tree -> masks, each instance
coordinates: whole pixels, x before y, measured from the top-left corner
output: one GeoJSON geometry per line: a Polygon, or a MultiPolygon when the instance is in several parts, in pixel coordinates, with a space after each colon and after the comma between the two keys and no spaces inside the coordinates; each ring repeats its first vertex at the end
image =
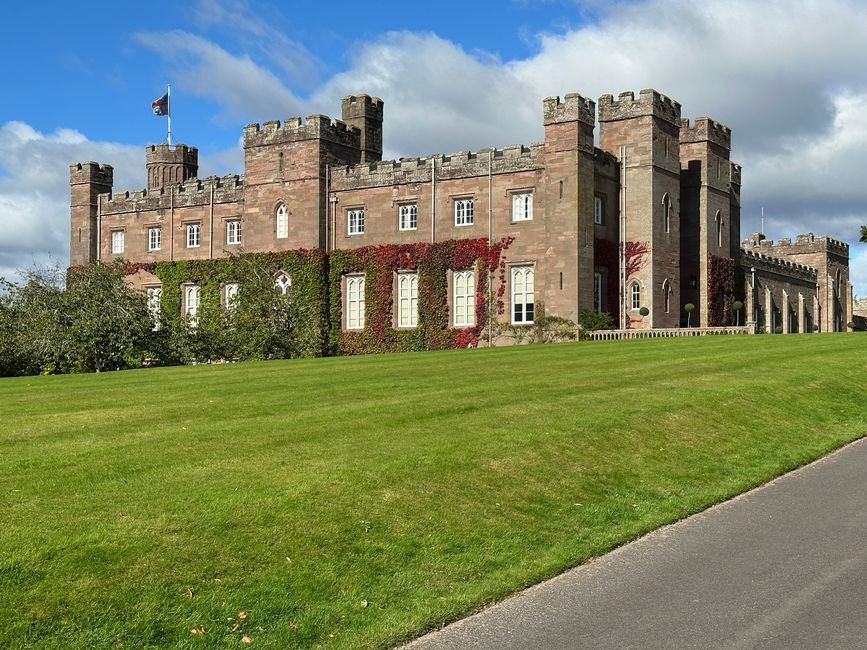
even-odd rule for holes
{"type": "Polygon", "coordinates": [[[732,306],[736,313],[737,320],[736,325],[739,326],[739,322],[740,310],[744,307],[743,302],[739,301],[735,301],[732,306]]]}
{"type": "Polygon", "coordinates": [[[142,365],[153,326],[153,322],[144,294],[131,288],[124,280],[125,272],[122,264],[116,262],[109,264],[98,263],[70,270],[63,302],[68,323],[67,330],[66,358],[71,367],[78,370],[100,371],[142,365]]]}
{"type": "Polygon", "coordinates": [[[684,307],[684,311],[686,312],[688,316],[688,320],[687,327],[690,327],[690,323],[691,315],[695,308],[694,304],[690,303],[687,303],[684,307]]]}
{"type": "Polygon", "coordinates": [[[861,234],[860,241],[863,243],[867,243],[867,226],[861,226],[861,234]]]}
{"type": "Polygon", "coordinates": [[[125,272],[120,263],[104,264],[98,263],[66,272],[58,266],[24,271],[22,284],[0,281],[0,373],[7,375],[49,373],[73,371],[99,371],[140,365],[145,357],[151,335],[152,321],[143,295],[129,287],[123,280],[125,272]]]}

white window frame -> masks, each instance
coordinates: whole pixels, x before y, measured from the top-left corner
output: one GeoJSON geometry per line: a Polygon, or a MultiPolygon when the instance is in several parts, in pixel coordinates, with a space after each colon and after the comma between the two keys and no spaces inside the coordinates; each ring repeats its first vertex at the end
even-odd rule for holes
{"type": "Polygon", "coordinates": [[[364,234],[365,226],[365,210],[362,208],[347,209],[347,234],[350,236],[364,234]]]}
{"type": "Polygon", "coordinates": [[[404,204],[400,205],[398,210],[399,226],[399,231],[411,231],[417,229],[417,206],[416,202],[411,204],[404,204]]]}
{"type": "Polygon", "coordinates": [[[640,285],[638,281],[633,281],[630,286],[630,301],[632,311],[636,311],[640,309],[641,305],[641,289],[640,285]]]}
{"type": "Polygon", "coordinates": [[[276,239],[284,239],[288,238],[289,231],[288,216],[288,210],[285,203],[280,203],[277,208],[275,216],[276,222],[276,239]]]}
{"type": "Polygon", "coordinates": [[[196,328],[198,323],[198,318],[201,296],[201,288],[197,285],[185,285],[184,290],[184,315],[188,318],[188,323],[191,328],[196,328]]]}
{"type": "Polygon", "coordinates": [[[594,199],[594,223],[597,225],[603,225],[603,208],[604,206],[602,197],[596,196],[594,199]]]}
{"type": "Polygon", "coordinates": [[[520,192],[512,195],[512,222],[525,221],[533,220],[533,196],[532,192],[520,192]]]}
{"type": "Polygon", "coordinates": [[[453,276],[453,323],[455,327],[475,327],[476,294],[475,271],[471,270],[454,271],[453,276]]]}
{"type": "Polygon", "coordinates": [[[153,323],[152,331],[157,331],[160,326],[161,297],[162,293],[162,286],[151,286],[145,288],[146,294],[147,308],[153,323]]]}
{"type": "Polygon", "coordinates": [[[237,300],[239,288],[238,283],[232,282],[223,284],[223,304],[225,309],[230,310],[234,310],[237,305],[237,300]]]}
{"type": "Polygon", "coordinates": [[[534,323],[535,297],[535,283],[534,279],[535,269],[531,264],[524,266],[513,266],[511,270],[511,310],[512,324],[526,325],[534,323]]]}
{"type": "Polygon", "coordinates": [[[125,242],[125,230],[111,230],[111,254],[121,254],[124,252],[125,242]]]}
{"type": "Polygon", "coordinates": [[[291,276],[283,271],[279,271],[274,278],[274,287],[280,294],[285,295],[291,290],[292,284],[291,276]]]}
{"type": "Polygon", "coordinates": [[[474,222],[474,198],[454,199],[454,222],[455,226],[472,226],[474,222]]]}
{"type": "Polygon", "coordinates": [[[240,218],[226,221],[227,245],[237,245],[241,244],[242,225],[240,218]]]}
{"type": "Polygon", "coordinates": [[[161,227],[148,227],[148,251],[150,252],[157,251],[161,250],[161,227]]]}
{"type": "Polygon", "coordinates": [[[187,248],[198,248],[201,244],[201,226],[200,222],[195,224],[187,224],[186,229],[186,240],[187,248]]]}
{"type": "Polygon", "coordinates": [[[397,274],[397,328],[408,329],[417,327],[418,323],[418,273],[414,272],[401,272],[397,274]]]}
{"type": "Polygon", "coordinates": [[[363,330],[365,326],[365,275],[356,275],[354,276],[347,276],[345,282],[345,305],[346,311],[345,326],[347,330],[363,330]]]}

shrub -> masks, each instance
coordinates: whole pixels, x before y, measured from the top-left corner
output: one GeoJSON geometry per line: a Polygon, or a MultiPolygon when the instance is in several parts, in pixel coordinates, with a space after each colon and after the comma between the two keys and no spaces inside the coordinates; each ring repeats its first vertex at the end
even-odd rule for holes
{"type": "Polygon", "coordinates": [[[775,327],[774,332],[776,334],[782,334],[783,332],[783,327],[780,325],[779,325],[775,327]]]}
{"type": "Polygon", "coordinates": [[[649,309],[646,307],[641,307],[639,311],[639,314],[643,317],[645,317],[649,315],[649,309]]]}

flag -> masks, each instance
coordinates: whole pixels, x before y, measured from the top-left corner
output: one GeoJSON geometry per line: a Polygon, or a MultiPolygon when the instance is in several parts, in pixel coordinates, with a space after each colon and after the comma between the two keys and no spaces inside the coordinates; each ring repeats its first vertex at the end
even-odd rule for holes
{"type": "Polygon", "coordinates": [[[169,116],[169,97],[168,93],[152,102],[152,108],[154,115],[161,116],[169,116]]]}

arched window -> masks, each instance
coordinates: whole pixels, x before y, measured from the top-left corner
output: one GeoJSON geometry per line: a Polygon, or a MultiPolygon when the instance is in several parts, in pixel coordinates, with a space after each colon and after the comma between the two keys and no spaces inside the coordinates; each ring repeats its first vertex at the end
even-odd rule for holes
{"type": "Polygon", "coordinates": [[[636,310],[640,309],[641,305],[641,291],[639,283],[635,280],[631,285],[630,291],[631,299],[631,309],[636,310]]]}
{"type": "Polygon", "coordinates": [[[286,206],[284,203],[280,203],[276,210],[276,238],[288,238],[288,211],[286,206]]]}
{"type": "Polygon", "coordinates": [[[663,231],[667,233],[670,232],[671,218],[672,207],[671,200],[667,192],[663,197],[662,201],[663,209],[663,231]]]}
{"type": "Polygon", "coordinates": [[[722,248],[723,239],[722,235],[723,231],[723,221],[721,216],[721,212],[719,210],[716,212],[715,221],[716,228],[717,246],[722,248]]]}
{"type": "Polygon", "coordinates": [[[837,269],[835,277],[835,282],[836,296],[839,298],[841,295],[842,284],[841,281],[841,273],[840,269],[837,269]]]}
{"type": "Polygon", "coordinates": [[[667,278],[666,280],[664,280],[662,285],[663,297],[663,305],[665,313],[669,313],[670,309],[671,283],[667,278]]]}
{"type": "Polygon", "coordinates": [[[274,284],[275,289],[285,296],[291,288],[292,282],[291,277],[281,270],[275,275],[274,284]]]}

